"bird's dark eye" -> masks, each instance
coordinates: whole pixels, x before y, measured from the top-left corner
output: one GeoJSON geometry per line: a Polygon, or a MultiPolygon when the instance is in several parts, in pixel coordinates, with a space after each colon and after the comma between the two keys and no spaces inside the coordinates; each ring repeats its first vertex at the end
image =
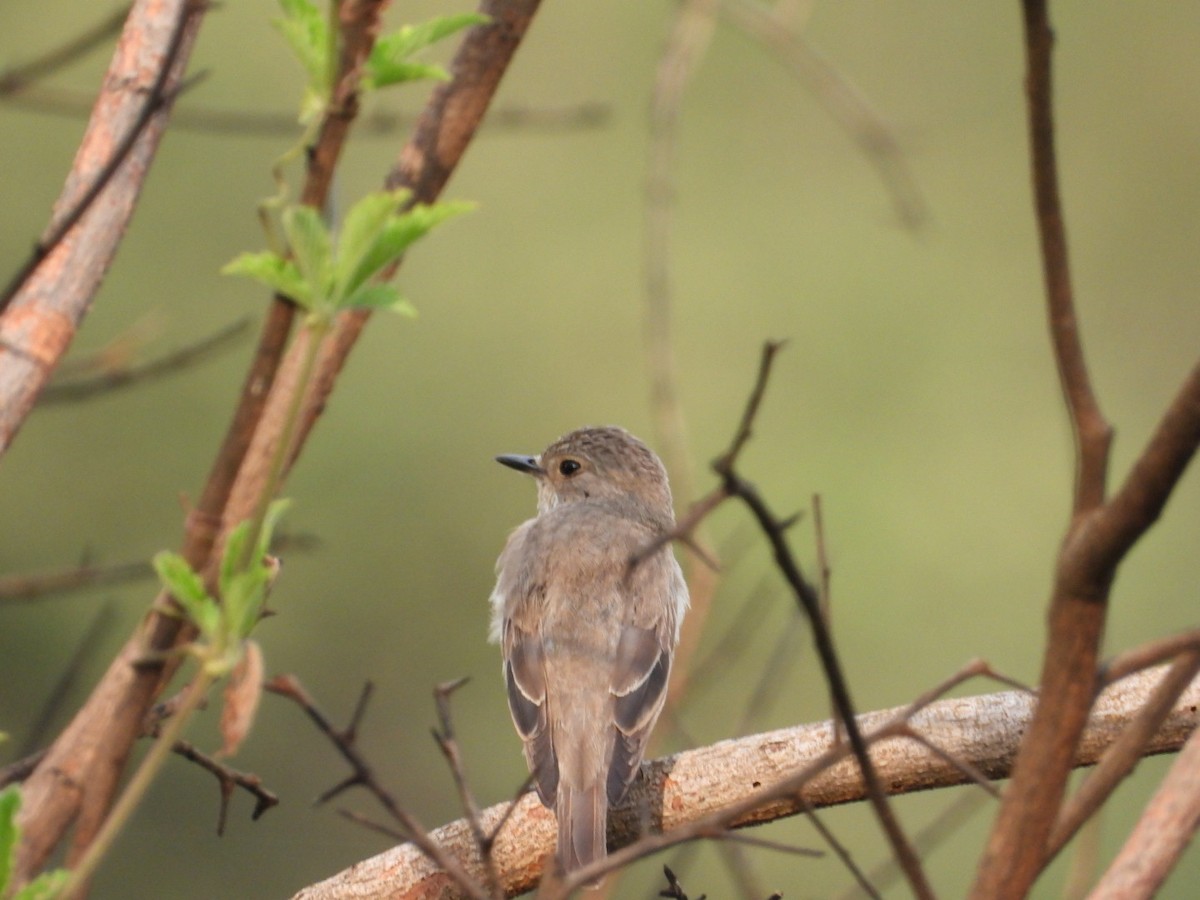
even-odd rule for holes
{"type": "Polygon", "coordinates": [[[579,463],[572,459],[565,459],[560,463],[559,468],[560,473],[564,476],[569,477],[573,475],[579,471],[581,467],[579,463]]]}

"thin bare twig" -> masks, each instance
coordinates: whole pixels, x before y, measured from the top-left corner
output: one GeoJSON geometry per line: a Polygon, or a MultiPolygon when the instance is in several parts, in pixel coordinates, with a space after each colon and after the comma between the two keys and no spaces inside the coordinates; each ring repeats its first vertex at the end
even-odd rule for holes
{"type": "Polygon", "coordinates": [[[276,676],[265,684],[263,689],[291,700],[301,708],[331,742],[351,768],[351,775],[319,796],[317,803],[323,803],[351,787],[360,786],[369,791],[404,830],[405,836],[447,872],[467,895],[475,900],[489,900],[489,894],[468,875],[459,862],[434,841],[419,820],[399,804],[392,793],[384,787],[375,775],[372,767],[355,746],[355,737],[373,687],[369,681],[363,688],[349,726],[345,729],[337,729],[294,676],[276,676]]]}
{"type": "Polygon", "coordinates": [[[825,855],[824,851],[767,839],[742,832],[723,830],[711,835],[714,839],[726,842],[739,843],[748,846],[772,850],[787,854],[812,858],[821,858],[825,855]]]}
{"type": "Polygon", "coordinates": [[[453,681],[440,684],[433,690],[441,729],[433,729],[433,736],[450,768],[461,803],[489,877],[489,888],[494,898],[503,900],[504,893],[498,871],[491,851],[494,837],[485,832],[480,822],[480,808],[469,785],[460,751],[454,732],[450,707],[450,698],[454,691],[466,684],[469,678],[465,677],[453,681]]]}
{"type": "MultiPolygon", "coordinates": [[[[960,830],[962,826],[982,808],[987,799],[981,792],[963,792],[950,804],[941,810],[934,819],[915,833],[913,843],[923,859],[928,859],[935,849],[960,830]]],[[[887,889],[901,878],[902,874],[893,857],[888,857],[871,869],[865,877],[874,887],[868,892],[869,896],[879,897],[874,891],[887,889]]],[[[857,900],[863,890],[862,881],[836,896],[833,900],[857,900]]]]}
{"type": "Polygon", "coordinates": [[[243,318],[170,353],[140,364],[105,369],[98,375],[48,385],[42,395],[42,404],[76,402],[90,399],[97,395],[163,377],[204,361],[221,352],[240,339],[248,332],[251,322],[249,318],[243,318]]]}
{"type": "Polygon", "coordinates": [[[119,584],[148,578],[153,575],[152,567],[145,560],[107,565],[87,564],[43,573],[11,575],[0,577],[0,603],[33,602],[49,596],[89,587],[119,584]]]}
{"type": "Polygon", "coordinates": [[[831,635],[822,616],[820,600],[816,590],[804,577],[790,550],[784,535],[784,525],[772,512],[754,487],[737,473],[735,468],[738,457],[751,435],[754,421],[764,396],[773,360],[782,344],[770,342],[764,345],[758,376],[729,450],[712,464],[727,491],[744,502],[757,520],[772,547],[777,565],[812,627],[814,642],[838,715],[844,724],[848,741],[862,773],[872,807],[915,894],[923,898],[933,898],[933,893],[914,850],[894,816],[869,754],[866,742],[858,726],[851,697],[831,635]]]}
{"type": "Polygon", "coordinates": [[[770,50],[804,85],[877,171],[902,225],[914,231],[924,226],[928,219],[928,207],[892,129],[861,92],[845,76],[805,39],[781,12],[755,0],[723,0],[720,6],[721,14],[741,30],[770,50]]]}
{"type": "MultiPolygon", "coordinates": [[[[0,576],[0,604],[36,602],[90,588],[122,584],[154,578],[153,566],[147,561],[129,561],[121,563],[105,564],[89,563],[38,573],[0,576]]],[[[319,546],[320,540],[311,533],[279,533],[271,543],[272,552],[308,552],[319,546]]]]}
{"type": "Polygon", "coordinates": [[[388,824],[377,821],[356,811],[343,808],[336,810],[340,816],[371,831],[381,834],[397,842],[407,841],[408,837],[405,832],[388,824]]]}
{"type": "MultiPolygon", "coordinates": [[[[691,506],[696,496],[693,459],[690,453],[673,343],[673,323],[670,249],[674,215],[674,183],[678,132],[683,97],[710,44],[716,22],[716,0],[685,0],[675,11],[657,67],[650,100],[649,139],[643,221],[644,320],[643,327],[651,414],[658,447],[671,476],[675,498],[682,507],[691,506]]],[[[692,663],[718,586],[717,565],[712,564],[711,542],[702,529],[679,532],[696,557],[686,560],[691,609],[683,624],[668,691],[667,706],[677,705],[686,692],[692,663]],[[695,563],[697,558],[707,564],[707,568],[695,563]]]]}
{"type": "MultiPolygon", "coordinates": [[[[129,6],[114,9],[107,18],[73,36],[61,44],[24,63],[9,67],[0,73],[0,96],[8,97],[25,90],[33,83],[72,63],[117,35],[129,12],[129,6]]],[[[80,111],[86,113],[90,107],[90,103],[80,111]]]]}
{"type": "MultiPolygon", "coordinates": [[[[172,130],[204,134],[295,138],[297,125],[295,113],[290,111],[220,108],[181,103],[172,113],[172,130]]],[[[490,110],[482,123],[481,131],[487,134],[502,132],[557,132],[599,128],[608,124],[612,117],[610,106],[600,102],[587,101],[559,107],[507,105],[490,110]]],[[[74,119],[87,114],[95,97],[84,92],[44,85],[25,85],[18,93],[5,95],[0,73],[0,103],[29,112],[74,119]]],[[[380,108],[360,113],[355,132],[362,137],[389,137],[414,126],[419,113],[380,108]]]]}
{"type": "Polygon", "coordinates": [[[1098,673],[1097,691],[1131,674],[1172,659],[1188,651],[1200,651],[1200,629],[1186,632],[1146,643],[1130,650],[1125,651],[1102,665],[1098,673]]]}
{"type": "Polygon", "coordinates": [[[255,774],[238,771],[221,763],[185,740],[177,740],[173,746],[173,752],[199,766],[217,779],[221,798],[218,816],[217,831],[218,837],[224,834],[229,805],[235,790],[241,788],[255,798],[255,805],[250,817],[256,822],[265,812],[279,803],[278,796],[263,786],[261,778],[255,774]]]}

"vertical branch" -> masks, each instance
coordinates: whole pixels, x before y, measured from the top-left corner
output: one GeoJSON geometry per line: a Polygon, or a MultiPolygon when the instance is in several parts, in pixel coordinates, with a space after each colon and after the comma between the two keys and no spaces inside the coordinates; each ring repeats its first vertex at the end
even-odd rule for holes
{"type": "Polygon", "coordinates": [[[1091,705],[1099,648],[1103,635],[1111,577],[1120,554],[1106,555],[1101,566],[1082,566],[1075,548],[1088,534],[1092,518],[1103,512],[1108,454],[1111,435],[1092,390],[1081,343],[1072,292],[1054,146],[1051,65],[1053,38],[1045,0],[1023,0],[1024,34],[1027,62],[1026,86],[1033,188],[1040,239],[1050,334],[1061,384],[1075,437],[1076,463],[1071,522],[1057,563],[1038,707],[1024,741],[981,862],[973,892],[974,897],[1023,897],[1047,862],[1047,843],[1064,796],[1072,758],[1091,705]]]}
{"type": "Polygon", "coordinates": [[[1047,0],[1023,0],[1025,45],[1027,56],[1026,92],[1033,189],[1040,241],[1050,334],[1063,394],[1067,404],[1076,444],[1077,462],[1073,512],[1078,515],[1103,503],[1111,429],[1103,417],[1091,385],[1084,356],[1074,304],[1064,220],[1059,190],[1054,135],[1052,81],[1052,55],[1054,36],[1048,17],[1047,0]]]}

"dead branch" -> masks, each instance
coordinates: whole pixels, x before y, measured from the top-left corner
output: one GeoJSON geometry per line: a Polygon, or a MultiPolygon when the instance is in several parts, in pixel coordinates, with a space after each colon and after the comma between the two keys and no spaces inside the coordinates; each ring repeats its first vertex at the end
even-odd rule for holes
{"type": "MultiPolygon", "coordinates": [[[[693,458],[689,448],[673,342],[673,298],[670,274],[675,191],[674,186],[679,122],[684,95],[712,40],[716,21],[716,0],[687,0],[676,9],[656,71],[650,102],[646,184],[643,208],[643,326],[651,411],[657,445],[671,478],[675,497],[681,506],[691,506],[696,495],[693,458]]],[[[695,650],[699,642],[717,586],[716,574],[687,559],[691,608],[684,622],[668,692],[668,705],[677,704],[684,693],[695,650]]],[[[710,541],[698,524],[703,515],[681,534],[693,540],[699,557],[711,556],[710,541]]]]}
{"type": "MultiPolygon", "coordinates": [[[[827,721],[726,741],[645,763],[626,801],[611,815],[609,845],[622,848],[611,855],[613,868],[666,847],[732,827],[758,824],[800,812],[805,803],[821,807],[863,800],[868,793],[857,766],[842,750],[838,764],[830,766],[833,727],[827,721]]],[[[859,729],[871,740],[871,754],[877,774],[892,794],[969,783],[970,778],[939,755],[903,736],[881,737],[906,721],[929,741],[993,779],[1008,776],[1036,700],[1023,690],[936,701],[913,715],[911,706],[864,714],[858,718],[859,729]]],[[[407,843],[360,862],[325,881],[300,890],[294,900],[338,900],[372,896],[447,897],[444,877],[419,849],[407,843]]],[[[509,897],[534,887],[556,839],[554,817],[531,792],[522,798],[492,850],[509,897]]],[[[1162,667],[1134,675],[1104,690],[1093,710],[1073,764],[1094,765],[1146,702],[1167,671],[1162,667]]],[[[1181,696],[1144,754],[1170,752],[1183,746],[1200,719],[1200,682],[1197,678],[1181,696]]],[[[468,822],[461,820],[434,830],[429,837],[453,855],[473,878],[485,877],[468,822]]],[[[480,821],[485,829],[509,812],[509,802],[483,810],[480,821]]]]}

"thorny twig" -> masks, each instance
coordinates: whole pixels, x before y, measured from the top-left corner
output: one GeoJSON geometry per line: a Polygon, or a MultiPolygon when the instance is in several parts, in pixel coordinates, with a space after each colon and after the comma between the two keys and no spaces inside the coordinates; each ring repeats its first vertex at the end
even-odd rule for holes
{"type": "Polygon", "coordinates": [[[355,738],[374,685],[367,681],[357,703],[355,711],[346,729],[337,729],[293,675],[276,676],[264,684],[264,689],[293,701],[301,708],[331,742],[352,769],[351,775],[321,794],[315,802],[324,803],[353,786],[360,786],[369,791],[403,829],[406,838],[411,841],[448,873],[465,893],[474,900],[489,900],[488,894],[468,875],[459,862],[431,839],[426,829],[413,815],[403,808],[377,778],[370,764],[357,748],[355,738]]]}
{"type": "Polygon", "coordinates": [[[933,892],[924,874],[918,857],[893,814],[870,757],[866,742],[857,724],[848,686],[841,671],[841,663],[822,615],[820,598],[815,589],[804,577],[791,553],[784,534],[784,525],[770,510],[754,486],[742,478],[735,469],[738,456],[751,435],[753,424],[764,395],[773,360],[782,344],[769,342],[764,346],[758,378],[747,403],[742,420],[728,451],[714,462],[713,466],[728,493],[741,499],[750,509],[772,546],[776,563],[812,626],[814,642],[838,715],[845,728],[848,741],[862,772],[872,806],[915,894],[923,898],[933,898],[933,892]]]}
{"type": "Polygon", "coordinates": [[[227,819],[229,804],[236,788],[242,788],[255,798],[255,805],[250,818],[256,821],[268,810],[279,803],[278,796],[263,786],[261,778],[257,775],[236,770],[223,764],[185,740],[177,740],[173,746],[173,752],[205,769],[217,779],[221,797],[217,827],[217,836],[223,835],[227,819]]]}

